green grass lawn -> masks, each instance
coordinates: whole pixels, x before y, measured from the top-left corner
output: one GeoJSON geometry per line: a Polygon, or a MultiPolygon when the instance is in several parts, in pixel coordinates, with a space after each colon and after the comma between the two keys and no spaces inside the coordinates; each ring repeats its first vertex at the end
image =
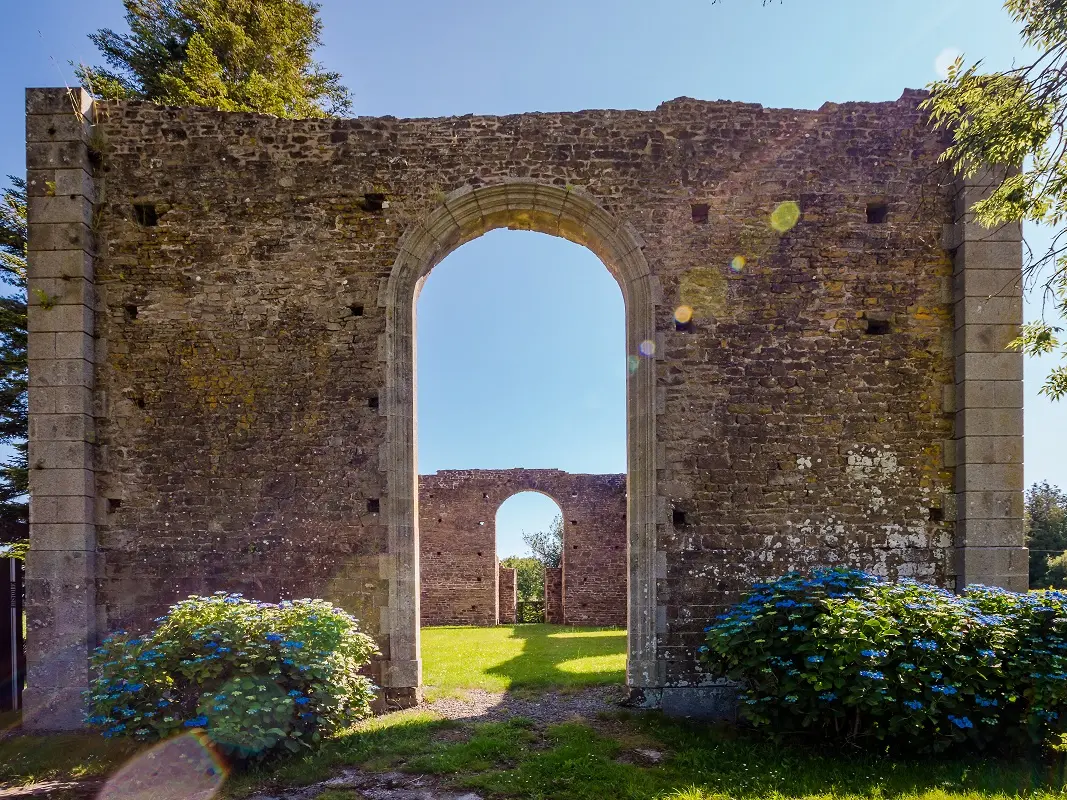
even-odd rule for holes
{"type": "MultiPolygon", "coordinates": [[[[730,728],[668,719],[658,714],[631,715],[624,712],[585,722],[570,722],[539,729],[526,719],[473,725],[431,718],[426,712],[411,711],[368,722],[330,741],[316,754],[231,779],[226,792],[237,799],[257,791],[280,792],[283,787],[321,781],[343,766],[359,765],[365,770],[396,770],[435,775],[452,789],[477,791],[484,798],[516,798],[520,800],[884,800],[1051,800],[1064,797],[1060,772],[1039,763],[958,757],[921,760],[895,760],[840,748],[773,744],[764,737],[730,728]],[[640,751],[654,750],[663,756],[660,764],[643,763],[640,751]]],[[[357,795],[339,789],[330,800],[356,800],[357,795]]]]}
{"type": "MultiPolygon", "coordinates": [[[[317,752],[231,775],[223,794],[235,798],[323,781],[347,766],[370,772],[396,770],[435,775],[446,787],[475,791],[488,799],[545,800],[931,800],[1051,800],[1064,798],[1062,767],[1028,759],[982,759],[964,754],[919,760],[893,759],[801,740],[779,745],[754,732],[624,711],[540,728],[525,719],[488,723],[447,721],[422,708],[365,721],[328,739],[317,752]],[[658,761],[647,757],[650,750],[658,753],[658,761]]],[[[430,628],[423,631],[426,680],[438,695],[471,688],[533,692],[544,687],[572,687],[623,681],[625,631],[530,626],[489,628],[430,628]]],[[[0,740],[0,786],[50,779],[107,775],[137,753],[128,742],[83,736],[14,736],[0,740]]],[[[357,800],[353,791],[336,789],[324,796],[332,800],[357,800]]]]}
{"type": "Polygon", "coordinates": [[[0,787],[56,780],[74,780],[108,775],[122,765],[140,748],[130,740],[107,739],[95,734],[65,734],[61,735],[23,735],[0,739],[0,787]]]}
{"type": "Polygon", "coordinates": [[[540,624],[485,627],[428,627],[422,629],[422,652],[427,699],[461,694],[465,689],[478,688],[494,692],[511,690],[532,691],[553,687],[574,687],[625,682],[626,631],[617,629],[579,628],[540,624]]]}

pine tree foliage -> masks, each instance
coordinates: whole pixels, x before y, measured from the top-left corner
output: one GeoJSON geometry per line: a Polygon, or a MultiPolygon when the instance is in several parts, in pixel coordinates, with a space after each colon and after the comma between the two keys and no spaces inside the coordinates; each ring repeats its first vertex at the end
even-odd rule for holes
{"type": "Polygon", "coordinates": [[[0,195],[0,282],[4,285],[0,301],[0,443],[13,448],[13,455],[0,464],[0,522],[25,521],[28,517],[26,497],[28,488],[27,451],[28,419],[27,399],[26,258],[27,228],[26,184],[22,178],[9,177],[10,185],[0,195]]]}
{"type": "MultiPolygon", "coordinates": [[[[966,67],[962,56],[950,67],[946,78],[931,85],[931,96],[925,103],[934,124],[952,132],[953,140],[943,157],[963,176],[972,177],[989,164],[1009,167],[991,197],[979,202],[972,209],[976,220],[992,230],[1019,219],[1048,226],[1055,232],[1048,250],[1028,252],[1025,275],[1028,285],[1042,288],[1044,301],[1042,320],[1026,324],[1014,345],[1030,355],[1056,353],[1067,360],[1067,341],[1061,338],[1062,329],[1048,319],[1067,315],[1067,137],[1063,136],[1067,122],[1067,2],[1063,0],[1006,0],[1004,6],[1022,29],[1023,42],[1037,54],[1029,63],[1001,72],[984,72],[981,60],[966,67]]],[[[1054,366],[1040,391],[1055,400],[1067,394],[1067,365],[1054,366]]]]}
{"type": "Polygon", "coordinates": [[[107,67],[80,67],[77,74],[83,85],[96,95],[107,99],[145,99],[165,104],[206,106],[228,111],[253,111],[291,118],[309,118],[341,115],[349,111],[352,103],[338,73],[324,71],[312,55],[321,42],[322,25],[317,4],[306,0],[124,0],[129,34],[103,29],[89,36],[102,53],[107,67]]]}

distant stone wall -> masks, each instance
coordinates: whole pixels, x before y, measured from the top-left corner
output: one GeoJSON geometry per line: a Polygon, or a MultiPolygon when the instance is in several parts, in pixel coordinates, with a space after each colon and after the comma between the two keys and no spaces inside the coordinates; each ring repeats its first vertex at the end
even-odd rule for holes
{"type": "Polygon", "coordinates": [[[557,470],[504,470],[452,470],[421,476],[419,498],[421,622],[425,625],[456,624],[491,625],[504,620],[497,604],[502,591],[497,589],[496,514],[502,502],[522,491],[537,491],[553,499],[562,510],[564,526],[562,604],[568,625],[626,625],[627,595],[626,534],[626,475],[571,474],[557,470]]]}
{"type": "Polygon", "coordinates": [[[499,605],[498,620],[500,624],[514,624],[516,620],[517,592],[517,569],[500,566],[499,571],[499,605]]]}
{"type": "Polygon", "coordinates": [[[550,624],[565,624],[563,593],[563,568],[546,568],[544,578],[545,616],[546,622],[550,624]]]}

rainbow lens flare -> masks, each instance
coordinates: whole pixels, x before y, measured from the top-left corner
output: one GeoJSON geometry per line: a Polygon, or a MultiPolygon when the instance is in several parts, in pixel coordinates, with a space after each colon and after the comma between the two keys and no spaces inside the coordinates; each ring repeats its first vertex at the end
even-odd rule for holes
{"type": "Polygon", "coordinates": [[[223,785],[228,773],[226,766],[211,747],[204,733],[193,731],[167,740],[136,756],[109,779],[98,795],[98,800],[140,800],[145,797],[154,800],[211,800],[223,785]]]}

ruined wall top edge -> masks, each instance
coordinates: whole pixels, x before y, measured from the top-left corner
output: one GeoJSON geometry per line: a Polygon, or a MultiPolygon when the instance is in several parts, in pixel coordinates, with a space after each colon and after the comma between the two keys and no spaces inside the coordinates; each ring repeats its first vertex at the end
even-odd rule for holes
{"type": "MultiPolygon", "coordinates": [[[[913,107],[928,96],[927,90],[905,88],[897,100],[869,101],[824,102],[818,109],[782,107],[767,107],[762,104],[727,100],[706,100],[682,96],[662,102],[653,109],[594,108],[547,111],[516,112],[507,114],[477,113],[465,113],[441,116],[407,117],[392,115],[361,115],[343,118],[301,118],[284,120],[290,122],[316,122],[329,127],[344,127],[346,123],[387,122],[424,122],[522,119],[527,118],[562,118],[587,114],[624,117],[653,115],[675,111],[720,110],[747,111],[769,115],[783,114],[812,115],[833,110],[887,110],[895,106],[913,107]]],[[[143,109],[183,115],[213,115],[238,119],[283,120],[273,115],[264,113],[224,111],[204,106],[176,106],[160,104],[145,100],[98,100],[94,101],[98,111],[121,109],[128,113],[143,109]]],[[[62,101],[56,98],[59,93],[69,94],[72,90],[60,88],[26,88],[27,108],[30,113],[57,113],[62,108],[43,108],[42,104],[53,106],[62,101]]]]}
{"type": "Polygon", "coordinates": [[[512,477],[525,475],[530,476],[559,477],[582,477],[615,478],[625,477],[625,473],[574,473],[552,468],[517,468],[484,469],[480,468],[440,470],[430,473],[419,474],[421,479],[467,477],[471,478],[512,477]]]}

